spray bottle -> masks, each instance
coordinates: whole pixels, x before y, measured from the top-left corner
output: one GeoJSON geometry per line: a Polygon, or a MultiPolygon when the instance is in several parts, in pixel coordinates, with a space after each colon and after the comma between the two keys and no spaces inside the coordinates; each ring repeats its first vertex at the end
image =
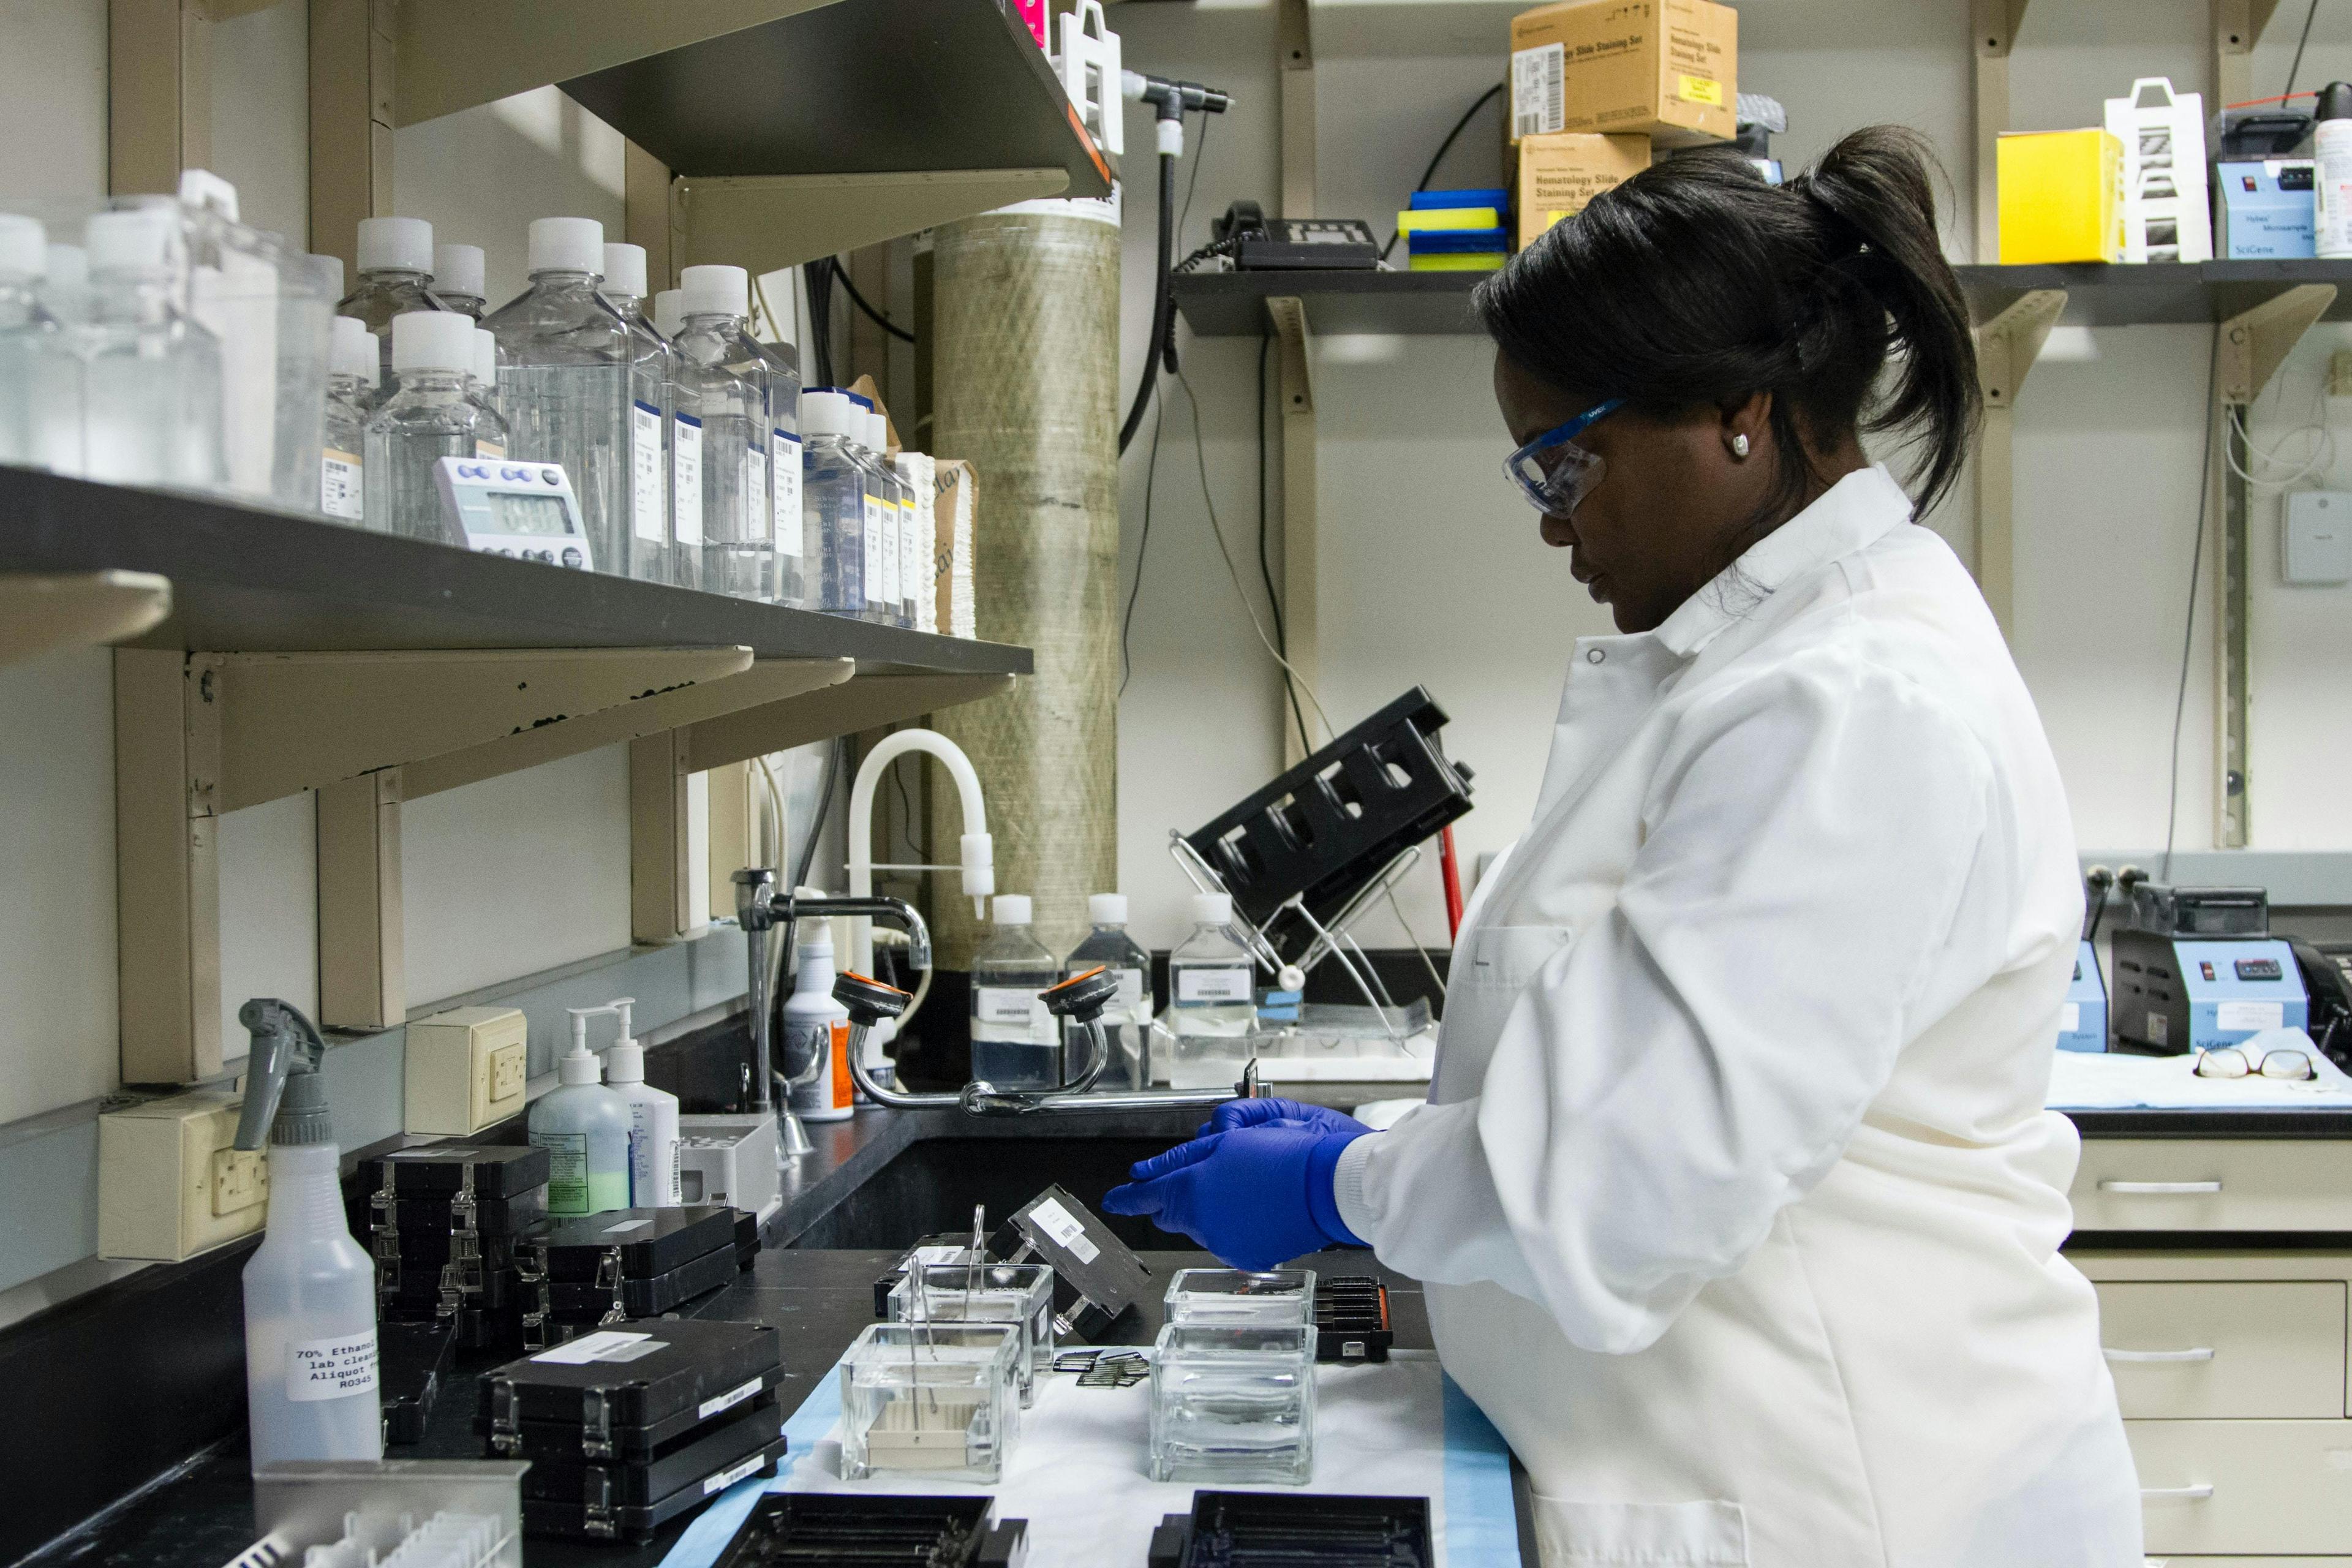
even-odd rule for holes
{"type": "Polygon", "coordinates": [[[679,1206],[682,1203],[677,1097],[645,1082],[643,1047],[634,1037],[632,1013],[634,999],[624,997],[607,1005],[619,1016],[621,1038],[605,1055],[605,1072],[610,1088],[628,1103],[631,1118],[629,1206],[640,1208],[679,1206]]]}
{"type": "Polygon", "coordinates": [[[602,1063],[587,1049],[587,1019],[599,1015],[617,1016],[618,1008],[570,1008],[572,1049],[558,1060],[560,1087],[539,1100],[530,1110],[528,1125],[530,1144],[550,1150],[551,1168],[548,1190],[549,1215],[568,1217],[594,1214],[628,1206],[631,1118],[629,1101],[602,1083],[602,1063]]]}
{"type": "Polygon", "coordinates": [[[269,1190],[264,1239],[242,1272],[251,1456],[254,1464],[289,1460],[376,1460],[382,1457],[374,1264],[348,1229],[322,1077],[323,1041],[305,1016],[282,1000],[257,997],[244,1004],[238,1018],[252,1037],[247,1090],[236,1142],[238,1150],[268,1148],[269,1190]]]}

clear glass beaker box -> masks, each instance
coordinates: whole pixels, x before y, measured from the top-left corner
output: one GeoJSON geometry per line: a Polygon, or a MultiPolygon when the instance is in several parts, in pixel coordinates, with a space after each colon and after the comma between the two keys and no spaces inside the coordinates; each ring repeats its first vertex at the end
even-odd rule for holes
{"type": "Polygon", "coordinates": [[[1316,1277],[1311,1269],[1284,1269],[1256,1271],[1224,1268],[1189,1268],[1176,1272],[1165,1296],[1166,1322],[1265,1326],[1300,1325],[1311,1322],[1316,1277]]]}
{"type": "Polygon", "coordinates": [[[912,1309],[908,1280],[903,1280],[890,1291],[889,1309],[892,1320],[936,1323],[983,1322],[1013,1324],[1022,1331],[1022,1344],[1016,1366],[1022,1404],[1025,1407],[1034,1404],[1037,1381],[1048,1372],[1057,1349],[1053,1310],[1055,1275],[1051,1266],[1037,1264],[930,1265],[919,1271],[924,1293],[919,1311],[912,1309]]]}
{"type": "Polygon", "coordinates": [[[888,1323],[871,1324],[852,1345],[841,1365],[843,1420],[842,1479],[856,1481],[880,1472],[914,1472],[933,1479],[998,1482],[1017,1421],[1018,1370],[1023,1337],[1018,1325],[996,1323],[888,1323]]]}
{"type": "Polygon", "coordinates": [[[1150,1473],[1155,1481],[1305,1483],[1312,1478],[1316,1416],[1315,1329],[1310,1326],[1233,1326],[1171,1322],[1158,1335],[1151,1374],[1150,1473]]]}

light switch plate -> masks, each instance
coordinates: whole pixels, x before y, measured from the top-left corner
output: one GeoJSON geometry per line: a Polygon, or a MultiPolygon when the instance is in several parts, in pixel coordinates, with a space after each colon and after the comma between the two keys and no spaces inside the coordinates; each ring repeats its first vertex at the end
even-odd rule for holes
{"type": "Polygon", "coordinates": [[[525,1106],[528,1060],[528,1024],[524,1014],[514,1008],[462,1007],[409,1022],[405,1030],[404,1130],[409,1133],[466,1136],[521,1111],[525,1106]]]}
{"type": "Polygon", "coordinates": [[[2332,585],[2352,582],[2352,493],[2324,491],[2293,491],[2285,497],[2281,567],[2285,583],[2295,585],[2332,585]]]}

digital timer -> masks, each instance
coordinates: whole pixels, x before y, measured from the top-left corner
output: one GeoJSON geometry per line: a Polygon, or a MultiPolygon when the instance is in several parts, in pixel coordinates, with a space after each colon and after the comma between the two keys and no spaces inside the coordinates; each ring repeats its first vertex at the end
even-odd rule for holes
{"type": "Polygon", "coordinates": [[[446,457],[436,461],[436,479],[446,512],[471,550],[583,570],[593,570],[594,564],[572,486],[560,465],[502,458],[446,457]]]}

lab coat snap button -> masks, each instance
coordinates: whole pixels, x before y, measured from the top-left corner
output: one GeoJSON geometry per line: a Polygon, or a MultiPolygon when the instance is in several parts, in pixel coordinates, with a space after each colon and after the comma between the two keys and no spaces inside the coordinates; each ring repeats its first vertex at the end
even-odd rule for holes
{"type": "Polygon", "coordinates": [[[1594,665],[1599,665],[1604,662],[1606,656],[1604,650],[1597,647],[1587,650],[1587,656],[1588,662],[1594,665]]]}

